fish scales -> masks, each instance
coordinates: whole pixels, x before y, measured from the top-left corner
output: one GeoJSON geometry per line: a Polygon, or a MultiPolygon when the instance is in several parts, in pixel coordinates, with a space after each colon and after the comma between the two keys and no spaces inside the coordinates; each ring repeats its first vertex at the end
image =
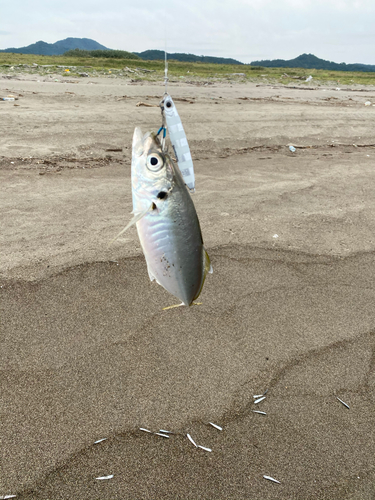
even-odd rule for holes
{"type": "Polygon", "coordinates": [[[179,169],[174,164],[170,156],[162,151],[158,138],[153,134],[149,133],[143,136],[139,128],[135,129],[133,140],[132,178],[133,212],[136,214],[146,210],[145,214],[136,224],[139,237],[146,260],[150,279],[154,279],[169,292],[181,300],[185,305],[189,305],[199,296],[207,272],[212,272],[208,256],[204,248],[199,222],[194,205],[179,169]],[[148,206],[152,208],[147,211],[148,206]]]}

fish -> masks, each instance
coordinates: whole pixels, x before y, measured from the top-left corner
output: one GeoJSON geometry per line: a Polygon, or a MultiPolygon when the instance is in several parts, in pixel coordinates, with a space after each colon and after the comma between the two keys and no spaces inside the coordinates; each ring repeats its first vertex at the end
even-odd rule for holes
{"type": "Polygon", "coordinates": [[[136,127],[133,135],[132,150],[131,181],[132,185],[133,219],[122,232],[126,230],[132,223],[136,224],[138,235],[145,258],[150,281],[154,280],[166,290],[181,301],[183,305],[189,306],[200,296],[207,273],[212,273],[211,263],[204,246],[200,225],[193,201],[180,171],[168,153],[164,151],[157,135],[151,131],[143,135],[140,127],[136,127]]]}

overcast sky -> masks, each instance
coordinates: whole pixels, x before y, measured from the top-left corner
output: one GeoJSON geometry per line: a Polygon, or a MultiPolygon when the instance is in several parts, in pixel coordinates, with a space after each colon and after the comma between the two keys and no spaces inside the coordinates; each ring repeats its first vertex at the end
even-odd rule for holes
{"type": "Polygon", "coordinates": [[[87,0],[14,0],[8,4],[3,4],[0,15],[0,49],[26,46],[40,40],[50,43],[69,37],[91,38],[109,48],[140,52],[149,49],[164,49],[166,43],[168,52],[181,52],[234,58],[246,63],[261,59],[291,59],[303,53],[311,53],[321,58],[337,62],[375,64],[375,0],[137,0],[113,0],[109,1],[87,0]]]}

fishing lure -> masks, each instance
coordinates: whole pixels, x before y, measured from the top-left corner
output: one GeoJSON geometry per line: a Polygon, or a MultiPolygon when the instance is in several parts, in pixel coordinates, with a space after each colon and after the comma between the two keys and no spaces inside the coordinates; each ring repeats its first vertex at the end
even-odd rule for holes
{"type": "Polygon", "coordinates": [[[160,104],[163,113],[164,113],[170,139],[179,168],[187,186],[191,192],[195,192],[195,182],[194,169],[189,146],[183,126],[175,105],[171,96],[167,92],[160,104]]]}

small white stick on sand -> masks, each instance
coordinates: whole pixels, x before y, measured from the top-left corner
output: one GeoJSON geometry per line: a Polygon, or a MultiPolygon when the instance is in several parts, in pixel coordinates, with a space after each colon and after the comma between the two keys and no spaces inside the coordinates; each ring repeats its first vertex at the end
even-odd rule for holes
{"type": "Polygon", "coordinates": [[[253,395],[253,398],[256,399],[266,395],[268,392],[268,388],[263,394],[255,395],[253,395]]]}
{"type": "Polygon", "coordinates": [[[255,400],[254,403],[254,404],[258,404],[259,403],[265,399],[266,399],[266,396],[262,396],[261,398],[255,400]]]}
{"type": "Polygon", "coordinates": [[[154,435],[160,436],[165,438],[169,438],[170,436],[165,434],[159,433],[154,433],[154,435]]]}
{"type": "Polygon", "coordinates": [[[263,415],[267,415],[267,413],[265,412],[253,410],[254,413],[262,414],[263,415]]]}
{"type": "Polygon", "coordinates": [[[197,447],[197,445],[193,439],[190,435],[191,434],[187,434],[187,437],[192,444],[196,447],[197,447]]]}
{"type": "Polygon", "coordinates": [[[212,452],[212,449],[199,445],[197,447],[202,449],[208,452],[212,452]]]}
{"type": "Polygon", "coordinates": [[[262,477],[270,481],[274,482],[278,484],[282,484],[279,481],[269,476],[265,475],[262,477]]]}
{"type": "Polygon", "coordinates": [[[221,427],[218,425],[211,422],[209,422],[209,424],[218,430],[221,431],[223,430],[222,427],[221,427]]]}
{"type": "Polygon", "coordinates": [[[153,432],[149,430],[144,428],[139,428],[139,430],[149,433],[151,433],[153,432]]]}
{"type": "Polygon", "coordinates": [[[100,439],[94,442],[94,444],[97,444],[103,441],[107,440],[107,438],[104,438],[100,439]]]}
{"type": "Polygon", "coordinates": [[[339,398],[337,396],[337,398],[346,408],[350,409],[349,405],[343,401],[339,398]]]}
{"type": "Polygon", "coordinates": [[[97,480],[108,480],[113,478],[115,476],[113,475],[107,475],[109,476],[105,476],[94,478],[97,480]]]}

